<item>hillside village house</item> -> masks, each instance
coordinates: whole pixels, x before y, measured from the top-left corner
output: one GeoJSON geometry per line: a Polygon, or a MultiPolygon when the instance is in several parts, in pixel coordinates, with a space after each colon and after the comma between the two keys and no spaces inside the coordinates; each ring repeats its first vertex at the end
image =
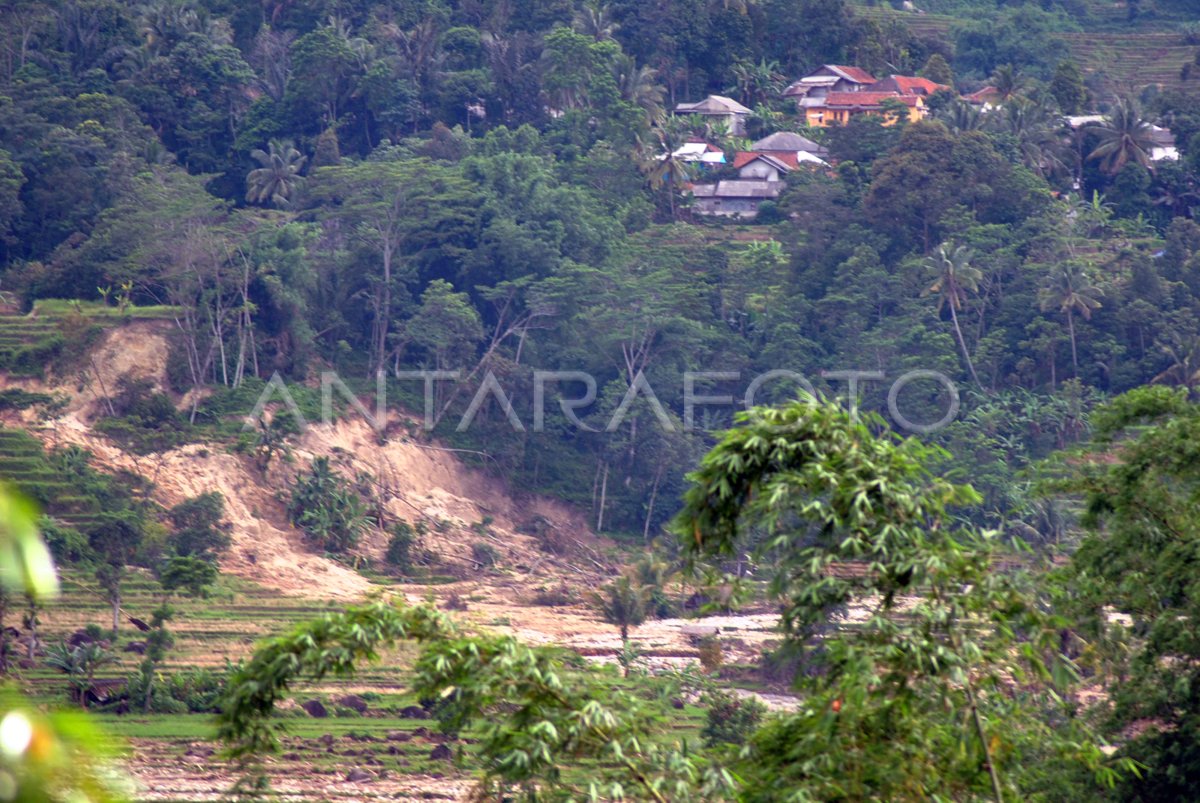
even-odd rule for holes
{"type": "Polygon", "coordinates": [[[695,185],[692,189],[694,200],[694,211],[699,214],[748,218],[755,217],[763,201],[778,199],[784,185],[783,181],[747,180],[722,180],[715,183],[695,185]]]}
{"type": "MultiPolygon", "coordinates": [[[[1177,161],[1180,157],[1175,136],[1170,129],[1156,125],[1150,125],[1148,133],[1151,145],[1148,155],[1152,161],[1177,161]]],[[[1104,123],[1106,119],[1105,115],[1095,114],[1089,115],[1068,116],[1064,118],[1069,127],[1076,130],[1082,127],[1100,125],[1104,123]]]]}
{"type": "Polygon", "coordinates": [[[730,98],[718,95],[711,95],[696,103],[681,103],[676,106],[674,112],[678,115],[688,115],[695,114],[718,119],[724,122],[730,134],[734,136],[745,136],[745,120],[751,113],[750,109],[730,98]]]}
{"type": "Polygon", "coordinates": [[[725,154],[722,149],[701,140],[690,140],[671,154],[681,162],[713,166],[725,164],[726,160],[725,154]]]}
{"type": "Polygon", "coordinates": [[[792,158],[798,163],[802,161],[824,164],[824,159],[828,154],[827,149],[815,142],[798,134],[787,132],[777,132],[755,142],[750,146],[750,152],[771,154],[776,157],[785,159],[792,158]]]}
{"type": "Polygon", "coordinates": [[[783,97],[794,99],[803,114],[807,108],[822,108],[825,100],[830,93],[839,93],[859,91],[875,82],[874,76],[858,67],[838,65],[823,65],[821,68],[791,84],[783,91],[783,97]]]}
{"type": "Polygon", "coordinates": [[[963,96],[963,100],[985,112],[989,111],[995,108],[999,108],[1003,103],[1001,92],[995,87],[988,85],[976,91],[963,96]]]}
{"type": "Polygon", "coordinates": [[[795,82],[784,91],[784,97],[794,98],[805,121],[810,126],[820,127],[845,124],[855,115],[866,114],[884,115],[888,108],[888,100],[904,105],[909,122],[925,118],[929,112],[925,99],[937,91],[950,88],[921,77],[894,76],[878,79],[860,68],[841,65],[826,65],[795,82]]]}
{"type": "Polygon", "coordinates": [[[778,199],[782,191],[786,175],[802,166],[823,167],[828,165],[818,153],[825,155],[825,150],[815,142],[799,135],[787,132],[779,132],[756,142],[751,146],[752,150],[735,153],[733,164],[738,173],[738,178],[693,185],[694,210],[697,214],[749,218],[756,216],[763,201],[778,199]]]}
{"type": "Polygon", "coordinates": [[[915,95],[903,95],[893,92],[877,92],[862,91],[850,93],[832,93],[827,97],[823,106],[806,109],[806,121],[810,126],[823,127],[831,125],[845,125],[854,116],[869,114],[885,117],[885,125],[892,125],[897,119],[888,117],[890,100],[900,104],[908,122],[916,122],[926,117],[929,111],[922,98],[915,95]]]}

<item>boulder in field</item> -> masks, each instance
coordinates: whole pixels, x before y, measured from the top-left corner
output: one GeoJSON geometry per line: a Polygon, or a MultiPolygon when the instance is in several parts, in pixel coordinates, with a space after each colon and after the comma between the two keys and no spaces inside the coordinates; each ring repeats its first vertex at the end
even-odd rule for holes
{"type": "Polygon", "coordinates": [[[313,699],[300,704],[301,706],[312,718],[324,718],[328,717],[328,710],[319,700],[313,699]]]}
{"type": "Polygon", "coordinates": [[[337,704],[353,710],[360,714],[364,714],[368,709],[368,704],[363,698],[357,695],[352,694],[341,697],[337,700],[337,704]]]}

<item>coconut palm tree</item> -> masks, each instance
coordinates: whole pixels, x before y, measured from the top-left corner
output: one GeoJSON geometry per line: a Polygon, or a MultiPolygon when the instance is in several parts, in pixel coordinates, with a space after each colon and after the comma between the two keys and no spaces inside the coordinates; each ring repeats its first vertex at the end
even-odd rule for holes
{"type": "Polygon", "coordinates": [[[935,281],[925,290],[925,295],[938,295],[938,314],[948,305],[958,342],[972,379],[982,391],[982,385],[977,375],[963,336],[957,313],[968,295],[977,291],[983,273],[969,263],[973,253],[966,247],[961,245],[949,250],[946,244],[941,244],[933,255],[926,257],[925,263],[936,275],[935,281]]]}
{"type": "Polygon", "coordinates": [[[247,174],[247,189],[246,200],[252,203],[264,204],[269,202],[281,208],[289,205],[303,180],[300,173],[306,159],[293,145],[290,140],[272,140],[269,144],[269,150],[265,152],[259,148],[251,152],[251,156],[261,165],[247,174]]]}
{"type": "Polygon", "coordinates": [[[572,26],[577,32],[592,37],[597,41],[612,39],[615,33],[621,26],[615,22],[610,6],[597,0],[589,0],[580,8],[575,11],[572,26]]]}
{"type": "Polygon", "coordinates": [[[685,124],[678,118],[671,118],[663,121],[653,129],[656,142],[651,151],[645,155],[643,163],[652,188],[656,190],[666,189],[672,221],[677,219],[676,196],[678,189],[691,178],[691,166],[675,154],[686,141],[688,132],[685,124]]]}
{"type": "Polygon", "coordinates": [[[1060,175],[1069,170],[1062,143],[1061,126],[1043,105],[1027,100],[1018,98],[1004,105],[999,113],[988,115],[988,121],[994,129],[1011,135],[1017,144],[1023,165],[1044,178],[1056,174],[1060,175]]]}
{"type": "Polygon", "coordinates": [[[623,54],[616,57],[613,63],[613,71],[622,99],[643,109],[650,120],[662,119],[663,111],[664,89],[657,81],[658,74],[656,70],[647,66],[638,67],[634,57],[623,54]]]}
{"type": "Polygon", "coordinates": [[[1047,284],[1040,290],[1040,305],[1043,312],[1051,311],[1056,308],[1065,314],[1070,339],[1074,372],[1078,375],[1077,339],[1073,321],[1075,313],[1082,315],[1086,320],[1090,320],[1093,311],[1101,307],[1102,290],[1090,281],[1082,267],[1070,262],[1059,265],[1052,273],[1047,284]]]}
{"type": "Polygon", "coordinates": [[[977,107],[964,101],[956,99],[946,107],[939,115],[952,130],[958,133],[977,130],[983,127],[986,121],[985,116],[977,107]]]}
{"type": "Polygon", "coordinates": [[[1154,383],[1169,383],[1188,388],[1189,392],[1193,392],[1200,383],[1200,337],[1193,335],[1172,335],[1167,342],[1161,344],[1161,348],[1170,361],[1170,365],[1151,380],[1154,383]]]}
{"type": "Polygon", "coordinates": [[[757,64],[741,61],[733,66],[732,73],[737,85],[729,91],[736,91],[742,103],[749,107],[763,104],[780,93],[783,86],[784,76],[780,71],[778,61],[768,61],[764,59],[757,64]]]}
{"type": "Polygon", "coordinates": [[[199,25],[199,18],[195,9],[188,4],[173,2],[166,0],[156,0],[145,4],[141,7],[138,22],[138,29],[147,50],[154,56],[161,55],[177,42],[196,29],[199,25]]]}
{"type": "Polygon", "coordinates": [[[1088,156],[1088,160],[1099,160],[1103,171],[1113,176],[1129,163],[1136,163],[1149,170],[1154,170],[1150,153],[1153,146],[1150,123],[1142,118],[1140,109],[1134,101],[1125,98],[1119,100],[1103,123],[1089,126],[1088,130],[1099,133],[1100,143],[1088,156]]]}
{"type": "Polygon", "coordinates": [[[1004,103],[1012,99],[1021,97],[1025,84],[1025,78],[1012,64],[1006,64],[997,67],[992,76],[991,85],[997,91],[1000,101],[1004,103]]]}

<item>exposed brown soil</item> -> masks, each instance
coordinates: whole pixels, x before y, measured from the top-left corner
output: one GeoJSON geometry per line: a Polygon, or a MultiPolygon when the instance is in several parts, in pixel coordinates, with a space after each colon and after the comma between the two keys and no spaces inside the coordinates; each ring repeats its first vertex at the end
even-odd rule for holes
{"type": "MultiPolygon", "coordinates": [[[[326,456],[348,479],[368,474],[393,517],[428,526],[422,544],[437,557],[436,572],[462,578],[452,583],[395,585],[389,590],[417,603],[433,598],[440,606],[456,599],[460,618],[479,627],[512,634],[531,644],[560,644],[598,661],[612,661],[621,647],[616,629],[600,620],[590,597],[620,566],[612,543],[594,534],[581,514],[554,500],[512,491],[503,481],[462,463],[451,450],[425,439],[397,416],[389,440],[381,445],[367,423],[351,417],[332,425],[311,425],[294,445],[291,462],[277,461],[265,475],[245,456],[228,453],[218,446],[193,445],[145,456],[130,455],[90,428],[105,388],[110,393],[121,376],[147,377],[162,387],[169,324],[142,321],[107,331],[96,351],[94,365],[76,380],[22,384],[26,388],[64,393],[70,400],[60,419],[38,423],[26,415],[23,422],[50,446],[77,444],[91,451],[99,468],[131,470],[154,482],[154,500],[167,507],[203,492],[219,491],[225,499],[233,544],[221,561],[223,571],[297,599],[349,603],[381,589],[347,566],[311,552],[285,515],[285,491],[293,474],[317,456],[326,456]],[[500,555],[496,567],[480,567],[472,556],[472,545],[486,541],[500,555]],[[558,551],[546,552],[529,532],[531,523],[551,531],[558,551]],[[563,592],[572,603],[553,607],[536,604],[539,591],[563,592]]],[[[402,768],[360,783],[347,781],[344,772],[281,757],[272,768],[273,784],[284,800],[464,800],[471,782],[449,768],[442,778],[404,774],[402,768]]],[[[135,742],[129,768],[141,787],[141,800],[216,800],[235,779],[231,770],[183,744],[157,740],[135,742]]],[[[182,620],[172,626],[178,637],[177,651],[193,665],[216,665],[245,656],[266,632],[244,618],[229,622],[182,620]]],[[[676,667],[697,662],[696,622],[672,619],[648,622],[631,633],[646,666],[676,667]]],[[[772,636],[777,616],[766,610],[740,616],[705,619],[704,627],[719,627],[725,662],[752,663],[772,636]]],[[[379,567],[388,534],[374,530],[364,538],[359,551],[379,567]]],[[[52,628],[66,632],[88,623],[82,612],[54,611],[52,628]]],[[[391,691],[366,677],[337,682],[340,692],[391,691]]],[[[291,754],[305,756],[301,745],[291,754]]]]}

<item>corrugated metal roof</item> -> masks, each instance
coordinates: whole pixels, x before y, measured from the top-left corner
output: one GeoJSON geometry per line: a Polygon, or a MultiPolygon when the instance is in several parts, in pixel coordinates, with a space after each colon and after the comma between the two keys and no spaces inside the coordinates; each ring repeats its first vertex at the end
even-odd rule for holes
{"type": "Polygon", "coordinates": [[[751,151],[803,151],[814,153],[821,150],[821,146],[806,137],[790,132],[777,132],[755,142],[751,146],[751,151]]]}
{"type": "Polygon", "coordinates": [[[951,88],[948,86],[939,84],[922,77],[917,77],[894,75],[875,82],[864,90],[870,92],[886,92],[895,91],[904,94],[930,95],[939,90],[951,88]]]}
{"type": "Polygon", "coordinates": [[[915,106],[918,102],[918,97],[913,95],[903,95],[893,92],[876,92],[861,91],[857,92],[838,92],[830,93],[825,100],[825,106],[829,108],[836,107],[879,107],[885,100],[894,99],[908,106],[915,106]]]}
{"type": "Polygon", "coordinates": [[[823,65],[827,68],[838,72],[848,79],[857,83],[873,83],[876,79],[868,72],[855,66],[833,65],[823,65]]]}
{"type": "Polygon", "coordinates": [[[676,106],[676,112],[682,112],[736,114],[750,114],[751,110],[731,98],[717,95],[711,95],[696,103],[681,103],[676,106]]]}
{"type": "Polygon", "coordinates": [[[713,184],[697,184],[692,187],[692,192],[695,197],[702,198],[736,198],[759,199],[773,199],[778,197],[785,183],[778,181],[752,180],[723,180],[713,184]]]}
{"type": "Polygon", "coordinates": [[[797,166],[796,152],[784,153],[778,155],[750,151],[752,152],[739,152],[735,154],[733,166],[739,169],[756,160],[762,161],[782,172],[789,172],[797,166]]]}

